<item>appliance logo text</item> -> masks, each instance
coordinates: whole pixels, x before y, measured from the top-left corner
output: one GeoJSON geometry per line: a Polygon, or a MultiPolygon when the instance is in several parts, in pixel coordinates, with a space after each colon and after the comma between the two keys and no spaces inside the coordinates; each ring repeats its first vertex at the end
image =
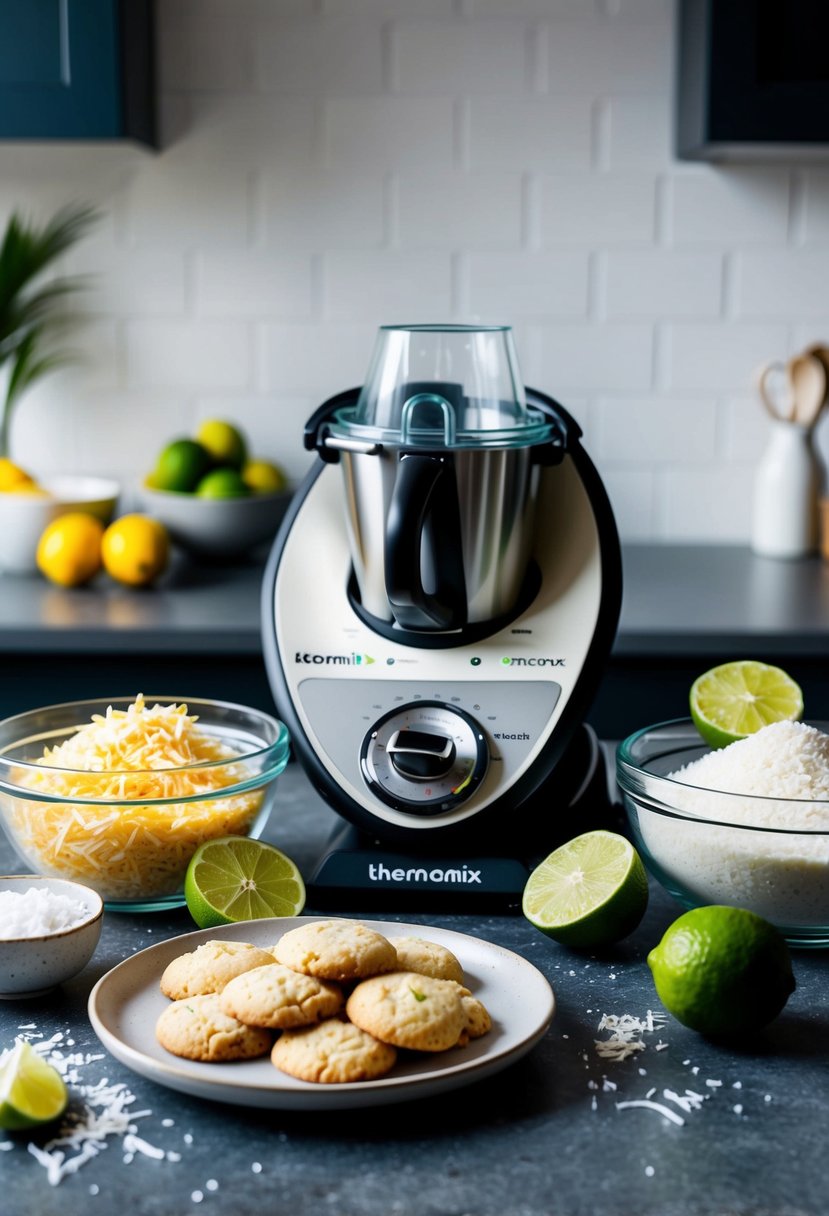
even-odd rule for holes
{"type": "Polygon", "coordinates": [[[390,868],[380,863],[369,863],[368,869],[369,877],[372,882],[391,882],[461,884],[482,884],[481,870],[468,867],[465,862],[460,868],[440,868],[412,867],[408,868],[398,867],[390,868]]]}
{"type": "Polygon", "coordinates": [[[506,666],[529,667],[565,667],[565,657],[512,657],[506,656],[501,659],[502,665],[506,666]]]}
{"type": "Polygon", "coordinates": [[[295,662],[299,664],[350,666],[360,666],[373,664],[375,660],[370,655],[356,653],[344,654],[322,654],[296,651],[295,656],[295,662]]]}

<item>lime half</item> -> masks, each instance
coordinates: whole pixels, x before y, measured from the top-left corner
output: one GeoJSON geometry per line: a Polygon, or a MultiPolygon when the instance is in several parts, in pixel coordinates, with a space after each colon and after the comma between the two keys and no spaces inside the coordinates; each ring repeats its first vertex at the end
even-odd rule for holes
{"type": "Polygon", "coordinates": [[[68,1103],[68,1093],[65,1083],[56,1069],[35,1052],[28,1042],[19,1040],[0,1066],[0,1128],[7,1130],[23,1130],[53,1121],[62,1114],[68,1103]]]}
{"type": "Polygon", "coordinates": [[[713,748],[721,748],[747,736],[774,722],[799,719],[803,712],[803,697],[800,687],[788,674],[778,667],[752,660],[739,660],[720,665],[701,675],[693,684],[690,694],[690,710],[692,719],[703,739],[713,748]]]}
{"type": "Polygon", "coordinates": [[[184,892],[188,908],[197,926],[207,928],[246,920],[299,915],[304,908],[306,895],[303,879],[295,863],[277,848],[259,840],[230,836],[203,843],[191,858],[185,877],[184,892]]]}
{"type": "Polygon", "coordinates": [[[648,903],[647,876],[641,859],[631,843],[621,835],[603,830],[596,830],[579,836],[558,848],[533,870],[524,888],[522,906],[523,913],[533,925],[562,944],[578,948],[600,947],[618,941],[633,931],[642,919],[648,903]]]}

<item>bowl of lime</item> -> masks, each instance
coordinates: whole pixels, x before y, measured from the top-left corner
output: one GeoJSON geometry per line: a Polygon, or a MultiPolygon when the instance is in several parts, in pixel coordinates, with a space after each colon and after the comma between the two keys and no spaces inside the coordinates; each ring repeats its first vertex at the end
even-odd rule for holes
{"type": "Polygon", "coordinates": [[[154,469],[145,477],[138,490],[142,509],[164,524],[174,544],[197,557],[224,560],[240,558],[274,538],[292,496],[286,472],[278,463],[251,457],[246,437],[237,426],[227,421],[210,419],[201,424],[194,436],[178,437],[160,450],[154,469]]]}

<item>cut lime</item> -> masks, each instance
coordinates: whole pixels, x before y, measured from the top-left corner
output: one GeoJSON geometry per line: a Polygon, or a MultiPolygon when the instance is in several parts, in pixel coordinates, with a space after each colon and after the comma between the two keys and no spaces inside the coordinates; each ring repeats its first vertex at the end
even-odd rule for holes
{"type": "Polygon", "coordinates": [[[192,857],[185,876],[184,893],[189,911],[199,928],[208,928],[246,920],[299,915],[304,908],[306,895],[303,879],[295,863],[275,847],[259,840],[230,836],[203,843],[192,857]]]}
{"type": "Polygon", "coordinates": [[[648,903],[647,877],[642,861],[631,843],[619,834],[597,829],[581,835],[559,847],[533,870],[524,888],[522,906],[523,913],[533,925],[562,944],[578,948],[600,947],[618,941],[633,931],[642,919],[648,903]]]}
{"type": "Polygon", "coordinates": [[[803,695],[797,683],[782,669],[755,660],[740,660],[717,666],[699,677],[692,686],[690,694],[690,711],[692,719],[702,737],[713,748],[721,748],[749,735],[772,723],[783,720],[799,720],[803,711],[803,695]]]}
{"type": "Polygon", "coordinates": [[[24,1040],[19,1040],[0,1066],[0,1128],[7,1130],[23,1130],[53,1121],[62,1114],[68,1103],[67,1088],[60,1074],[24,1040]]]}

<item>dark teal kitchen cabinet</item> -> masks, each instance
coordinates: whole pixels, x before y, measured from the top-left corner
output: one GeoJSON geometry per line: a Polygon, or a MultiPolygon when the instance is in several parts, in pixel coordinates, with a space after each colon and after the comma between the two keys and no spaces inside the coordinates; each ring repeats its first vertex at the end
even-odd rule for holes
{"type": "Polygon", "coordinates": [[[0,140],[107,140],[130,139],[155,146],[156,140],[154,87],[153,0],[2,0],[0,7],[0,140]]]}

